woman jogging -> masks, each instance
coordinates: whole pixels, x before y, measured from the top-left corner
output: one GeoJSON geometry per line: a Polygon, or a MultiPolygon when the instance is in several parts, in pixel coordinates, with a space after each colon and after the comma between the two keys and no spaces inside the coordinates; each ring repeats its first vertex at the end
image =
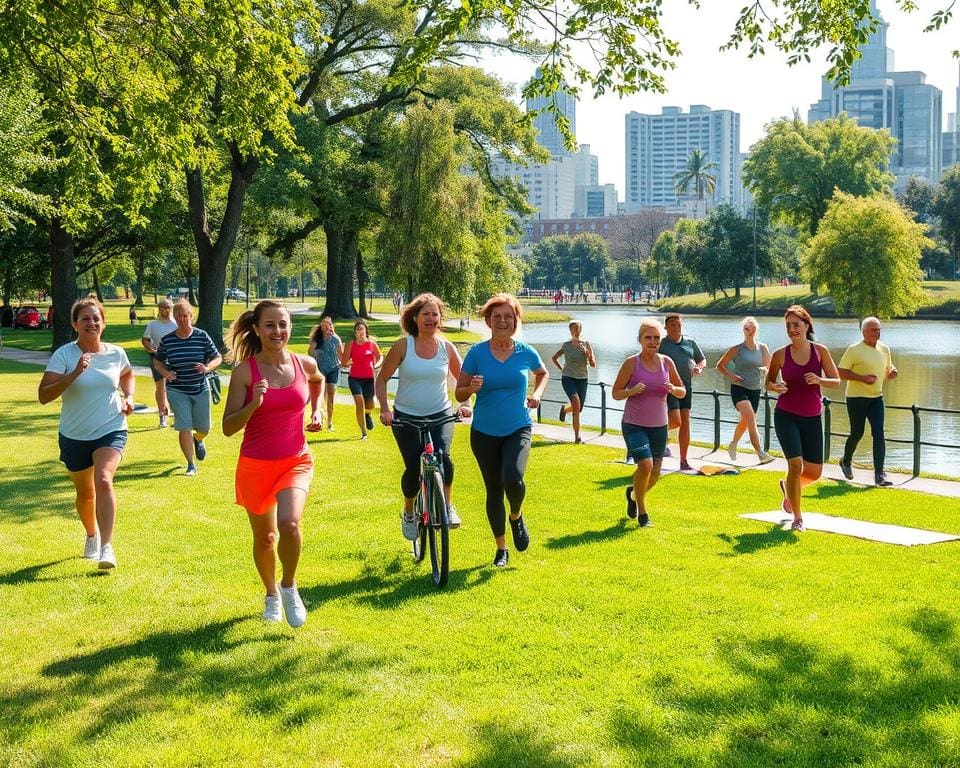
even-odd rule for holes
{"type": "Polygon", "coordinates": [[[641,351],[625,360],[620,367],[612,389],[612,397],[616,400],[626,400],[622,423],[622,433],[628,453],[634,460],[636,465],[631,484],[625,491],[628,518],[637,518],[640,527],[652,527],[644,498],[659,480],[667,437],[669,419],[667,405],[668,395],[681,400],[686,396],[686,388],[672,359],[658,352],[663,330],[657,320],[647,320],[641,324],[638,335],[641,351]]]}
{"type": "Polygon", "coordinates": [[[781,506],[784,512],[793,516],[792,530],[799,531],[805,530],[801,509],[801,488],[821,477],[824,456],[821,387],[840,388],[840,380],[838,371],[826,346],[814,342],[813,321],[806,309],[799,305],[792,305],[785,311],[785,325],[790,344],[775,351],[772,356],[766,379],[766,390],[779,393],[775,413],[775,431],[788,465],[787,477],[779,482],[783,497],[781,506]]]}
{"type": "Polygon", "coordinates": [[[266,299],[239,316],[228,332],[231,359],[237,364],[231,378],[222,424],[226,437],[244,430],[235,479],[236,502],[246,509],[253,534],[253,560],[266,590],[263,618],[271,623],[285,620],[292,628],[304,625],[307,613],[296,586],[296,571],[302,547],[301,519],[313,474],[313,460],[304,435],[304,413],[307,403],[312,407],[308,431],[321,430],[319,406],[323,391],[323,379],[313,358],[291,352],[287,346],[291,328],[290,314],[281,304],[266,299]],[[276,578],[276,561],[278,554],[283,570],[279,590],[276,578]]]}
{"type": "Polygon", "coordinates": [[[552,362],[561,372],[561,385],[570,402],[570,405],[561,405],[559,415],[560,421],[565,422],[567,413],[571,412],[575,443],[583,443],[580,435],[581,425],[581,414],[587,394],[588,376],[588,366],[596,368],[596,359],[589,341],[581,340],[582,324],[578,321],[571,321],[568,326],[571,336],[551,358],[552,362]],[[563,366],[558,362],[562,356],[563,366]]]}
{"type": "Polygon", "coordinates": [[[348,385],[355,402],[357,424],[361,431],[361,440],[366,439],[369,431],[374,428],[372,414],[374,407],[374,383],[375,371],[381,360],[381,353],[378,344],[369,338],[369,328],[365,320],[358,320],[354,326],[354,339],[347,343],[341,355],[341,365],[345,367],[349,365],[348,385]]]}
{"type": "Polygon", "coordinates": [[[330,316],[323,316],[318,326],[311,329],[310,340],[307,353],[314,358],[325,381],[324,391],[325,395],[325,426],[328,431],[334,431],[333,419],[334,411],[334,402],[340,371],[339,367],[344,348],[342,341],[335,331],[333,321],[330,316]]]}
{"type": "MultiPolygon", "coordinates": [[[[403,503],[401,518],[403,536],[412,541],[418,537],[418,525],[414,515],[413,504],[419,488],[420,432],[415,426],[394,424],[394,419],[408,417],[435,419],[453,414],[448,388],[448,378],[458,379],[461,372],[461,358],[455,346],[442,336],[446,307],[434,294],[425,293],[418,296],[400,311],[400,324],[407,335],[395,342],[385,357],[376,381],[376,391],[380,406],[380,421],[391,428],[404,462],[404,470],[401,480],[403,503]],[[398,386],[391,413],[387,395],[387,383],[395,372],[398,376],[398,386]]],[[[444,494],[447,506],[449,528],[458,528],[462,523],[450,497],[455,472],[450,453],[454,427],[452,422],[431,428],[430,433],[434,448],[443,458],[444,494]]],[[[463,408],[462,415],[469,415],[469,409],[463,408]]]]}
{"type": "Polygon", "coordinates": [[[97,299],[87,298],[75,302],[71,310],[71,323],[77,335],[77,340],[61,346],[52,355],[38,387],[39,403],[46,404],[61,396],[63,402],[60,416],[59,433],[60,456],[76,489],[76,509],[86,532],[84,558],[98,561],[99,570],[109,570],[117,565],[112,542],[117,509],[113,480],[127,441],[127,415],[133,411],[135,379],[126,353],[121,347],[102,342],[101,337],[106,324],[104,311],[97,299]]]}
{"type": "Polygon", "coordinates": [[[522,553],[529,545],[529,536],[522,513],[522,505],[525,495],[524,475],[531,446],[532,423],[528,408],[537,408],[550,376],[534,347],[513,339],[522,317],[521,305],[513,295],[501,293],[490,298],[479,312],[491,331],[491,339],[475,345],[467,352],[457,384],[455,398],[462,403],[476,393],[475,411],[471,431],[471,448],[480,468],[486,491],[486,512],[496,545],[493,566],[506,567],[510,558],[505,539],[506,518],[504,494],[510,505],[510,524],[515,548],[522,553]],[[528,396],[528,373],[534,376],[534,391],[528,396]]]}
{"type": "Polygon", "coordinates": [[[761,465],[773,461],[773,457],[762,449],[756,421],[756,413],[759,406],[762,382],[770,363],[770,353],[766,345],[757,341],[758,323],[754,317],[747,317],[742,321],[743,341],[729,348],[717,363],[717,370],[731,381],[730,392],[732,401],[739,414],[739,419],[727,450],[731,460],[736,460],[738,444],[744,433],[747,433],[761,465]],[[731,372],[727,367],[732,362],[735,369],[731,372]]]}

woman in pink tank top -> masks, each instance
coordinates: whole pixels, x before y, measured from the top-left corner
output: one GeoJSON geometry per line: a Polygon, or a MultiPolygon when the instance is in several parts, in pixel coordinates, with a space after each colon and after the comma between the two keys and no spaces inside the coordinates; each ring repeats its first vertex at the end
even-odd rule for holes
{"type": "Polygon", "coordinates": [[[631,518],[637,517],[640,527],[650,527],[651,523],[645,504],[645,495],[656,483],[659,478],[667,435],[668,416],[667,395],[683,398],[687,392],[673,362],[669,357],[658,353],[663,331],[657,320],[647,320],[641,324],[638,337],[642,352],[626,359],[618,372],[612,390],[614,400],[626,400],[622,425],[622,432],[629,455],[635,460],[636,466],[631,485],[626,488],[627,515],[631,518]]]}
{"type": "Polygon", "coordinates": [[[320,407],[324,382],[313,357],[295,354],[287,348],[292,323],[285,306],[267,299],[239,316],[229,329],[228,340],[234,367],[223,417],[223,431],[227,437],[244,430],[235,479],[236,501],[246,509],[254,538],[254,562],[266,590],[263,618],[267,621],[286,621],[293,627],[299,627],[306,621],[306,610],[294,581],[302,545],[300,523],[313,474],[313,461],[304,436],[304,414],[307,403],[312,407],[308,431],[321,430],[320,407]],[[284,571],[278,588],[276,574],[277,551],[284,571]]]}
{"type": "Polygon", "coordinates": [[[793,517],[790,529],[803,532],[804,526],[801,511],[801,495],[802,487],[817,480],[821,476],[824,457],[821,387],[840,388],[839,374],[828,349],[814,341],[813,321],[806,309],[799,305],[792,305],[785,312],[785,325],[790,344],[775,351],[772,356],[766,379],[766,390],[779,394],[774,416],[776,433],[788,465],[787,477],[780,481],[783,511],[793,517]]]}

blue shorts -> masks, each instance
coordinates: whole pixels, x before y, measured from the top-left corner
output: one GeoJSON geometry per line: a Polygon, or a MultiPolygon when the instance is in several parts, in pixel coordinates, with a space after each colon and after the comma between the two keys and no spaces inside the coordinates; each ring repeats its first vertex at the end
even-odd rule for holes
{"type": "Polygon", "coordinates": [[[205,387],[201,393],[195,395],[185,393],[168,386],[167,391],[168,403],[174,414],[174,431],[194,431],[204,434],[209,433],[211,428],[211,396],[209,390],[205,387]]]}
{"type": "Polygon", "coordinates": [[[348,384],[349,390],[353,396],[362,396],[365,401],[372,401],[374,397],[374,378],[359,378],[348,375],[348,384]]]}
{"type": "Polygon", "coordinates": [[[339,379],[340,371],[338,367],[331,370],[321,372],[325,379],[326,385],[336,387],[339,379]]]}
{"type": "Polygon", "coordinates": [[[668,431],[667,424],[660,427],[646,427],[623,422],[620,426],[628,454],[636,461],[647,459],[662,459],[667,441],[668,431]]]}
{"type": "Polygon", "coordinates": [[[561,385],[568,398],[572,398],[575,394],[579,398],[581,407],[585,402],[588,386],[588,380],[576,378],[568,376],[561,376],[561,385]]]}
{"type": "Polygon", "coordinates": [[[100,448],[111,448],[122,455],[127,441],[127,430],[117,430],[92,440],[74,440],[59,433],[60,460],[70,472],[80,472],[94,466],[93,453],[100,448]]]}
{"type": "Polygon", "coordinates": [[[156,359],[156,355],[152,353],[149,354],[150,362],[150,367],[152,376],[154,382],[165,381],[165,380],[153,364],[156,359]]]}

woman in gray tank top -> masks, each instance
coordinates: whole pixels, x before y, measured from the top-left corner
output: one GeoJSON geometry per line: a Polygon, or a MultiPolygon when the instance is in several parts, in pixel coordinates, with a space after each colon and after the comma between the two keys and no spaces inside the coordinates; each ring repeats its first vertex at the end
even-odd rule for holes
{"type": "Polygon", "coordinates": [[[570,402],[570,405],[561,405],[559,415],[560,421],[564,423],[567,413],[572,414],[575,443],[582,443],[580,432],[581,421],[580,416],[587,395],[588,373],[588,366],[596,367],[596,358],[589,342],[580,338],[582,324],[575,320],[568,323],[571,336],[551,358],[553,363],[561,372],[561,384],[570,402]],[[562,356],[563,364],[558,363],[562,356]]]}
{"type": "Polygon", "coordinates": [[[742,322],[743,342],[729,348],[717,363],[717,370],[731,381],[730,391],[734,406],[739,413],[740,418],[734,430],[733,437],[727,448],[731,460],[736,460],[738,443],[746,431],[749,435],[750,440],[760,464],[766,464],[774,459],[762,449],[756,422],[756,413],[758,409],[763,378],[769,365],[771,355],[766,345],[757,341],[758,323],[754,317],[746,317],[742,322]],[[727,366],[733,362],[732,372],[727,366]]]}

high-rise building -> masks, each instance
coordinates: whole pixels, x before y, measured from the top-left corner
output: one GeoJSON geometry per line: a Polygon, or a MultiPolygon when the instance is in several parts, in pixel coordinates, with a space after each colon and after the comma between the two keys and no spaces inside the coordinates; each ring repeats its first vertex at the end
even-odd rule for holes
{"type": "Polygon", "coordinates": [[[573,154],[564,146],[564,141],[556,122],[557,113],[565,118],[569,123],[571,133],[576,137],[576,97],[562,86],[552,97],[541,96],[531,97],[526,100],[526,109],[528,113],[537,112],[533,120],[534,127],[538,130],[538,143],[549,151],[553,156],[564,156],[573,154]],[[556,105],[556,112],[547,110],[555,99],[556,105]]]}
{"type": "Polygon", "coordinates": [[[824,76],[820,101],[812,105],[808,113],[808,124],[846,113],[864,127],[887,130],[898,141],[891,154],[891,170],[897,177],[897,186],[902,186],[910,176],[920,176],[934,182],[939,180],[942,164],[942,92],[934,86],[925,82],[926,76],[922,71],[896,72],[894,64],[894,53],[886,44],[887,23],[880,16],[875,0],[870,0],[870,11],[878,21],[877,28],[860,48],[861,57],[852,67],[850,84],[837,87],[824,76]]]}
{"type": "Polygon", "coordinates": [[[943,172],[952,166],[960,163],[960,65],[958,65],[958,85],[956,89],[956,111],[947,114],[947,130],[943,135],[943,172]]]}
{"type": "Polygon", "coordinates": [[[544,164],[525,166],[509,162],[500,157],[494,158],[491,164],[491,172],[496,178],[513,177],[527,190],[527,202],[537,210],[533,218],[554,219],[568,218],[573,215],[575,208],[575,186],[576,168],[575,157],[568,154],[564,156],[556,156],[544,164]]]}
{"type": "Polygon", "coordinates": [[[632,213],[649,206],[679,209],[684,207],[684,200],[696,196],[693,191],[685,195],[678,195],[674,179],[677,172],[683,170],[692,151],[699,150],[716,166],[711,172],[716,182],[715,190],[706,201],[708,207],[724,201],[740,205],[742,192],[740,154],[740,114],[729,110],[715,110],[703,105],[692,105],[687,114],[679,107],[664,107],[660,115],[629,112],[625,119],[625,144],[626,212],[632,213]]]}

